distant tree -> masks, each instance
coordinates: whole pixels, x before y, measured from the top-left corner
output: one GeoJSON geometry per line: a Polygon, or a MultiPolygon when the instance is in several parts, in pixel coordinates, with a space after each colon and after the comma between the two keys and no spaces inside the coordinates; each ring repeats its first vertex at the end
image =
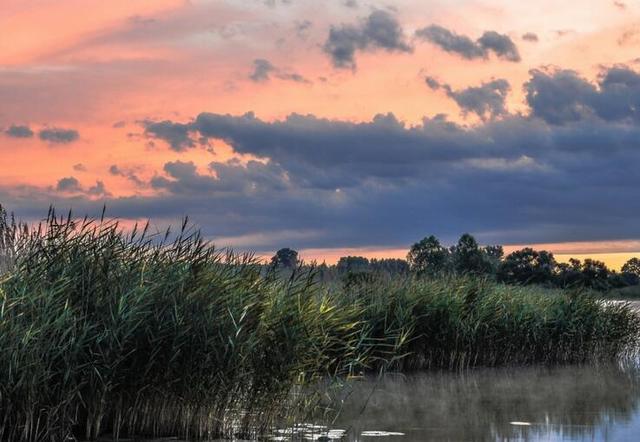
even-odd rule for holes
{"type": "Polygon", "coordinates": [[[582,264],[580,260],[575,258],[570,258],[569,261],[569,266],[572,270],[580,272],[582,271],[582,264]]]}
{"type": "Polygon", "coordinates": [[[609,288],[609,284],[608,280],[611,273],[604,262],[586,258],[582,264],[582,270],[583,282],[585,286],[599,290],[605,290],[609,288]]]}
{"type": "Polygon", "coordinates": [[[485,274],[491,272],[491,265],[484,252],[480,248],[476,240],[472,235],[465,233],[460,238],[456,246],[452,247],[453,266],[456,272],[460,274],[485,274]]]}
{"type": "Polygon", "coordinates": [[[487,245],[489,246],[485,246],[483,250],[486,256],[491,259],[499,261],[503,258],[504,254],[503,246],[499,245],[487,245]]]}
{"type": "Polygon", "coordinates": [[[338,273],[343,274],[347,273],[351,273],[366,272],[370,270],[370,264],[368,259],[364,257],[356,256],[349,256],[345,257],[341,257],[338,262],[336,266],[338,273]]]}
{"type": "Polygon", "coordinates": [[[608,283],[611,288],[621,288],[638,285],[640,282],[640,277],[632,273],[620,272],[611,271],[608,278],[608,283]]]}
{"type": "Polygon", "coordinates": [[[569,263],[558,263],[555,278],[555,283],[558,287],[565,288],[583,285],[583,277],[581,267],[581,261],[571,258],[569,263]]]}
{"type": "Polygon", "coordinates": [[[623,265],[621,269],[621,273],[619,274],[620,284],[624,284],[624,286],[634,286],[640,284],[640,259],[634,257],[629,260],[623,265]]]}
{"type": "Polygon", "coordinates": [[[499,266],[497,274],[497,279],[502,282],[508,283],[527,284],[541,284],[550,283],[553,279],[556,268],[556,264],[553,254],[546,251],[537,251],[531,248],[525,248],[513,252],[506,257],[499,266]]]}
{"type": "Polygon", "coordinates": [[[491,269],[491,273],[496,273],[501,263],[504,253],[503,247],[500,245],[487,245],[482,250],[486,259],[490,265],[491,269]]]}
{"type": "Polygon", "coordinates": [[[373,271],[370,261],[367,258],[359,256],[349,256],[345,257],[341,257],[336,265],[336,269],[345,290],[349,290],[367,285],[373,283],[379,276],[379,274],[373,271]]]}
{"type": "Polygon", "coordinates": [[[407,261],[402,259],[386,258],[381,259],[374,259],[370,260],[369,264],[372,270],[372,271],[386,273],[390,275],[403,275],[409,273],[409,265],[407,261]]]}
{"type": "Polygon", "coordinates": [[[334,276],[335,270],[334,266],[329,267],[324,261],[315,267],[317,274],[319,280],[323,282],[331,280],[334,276]]]}
{"type": "Polygon", "coordinates": [[[635,275],[639,277],[640,277],[640,260],[636,257],[630,259],[623,265],[621,269],[623,273],[627,273],[635,275]]]}
{"type": "Polygon", "coordinates": [[[298,252],[292,249],[288,248],[280,248],[276,253],[271,260],[271,265],[274,267],[280,267],[292,269],[296,267],[298,263],[298,252]]]}
{"type": "Polygon", "coordinates": [[[344,288],[348,290],[355,288],[359,288],[381,283],[384,279],[384,275],[378,272],[366,271],[350,271],[345,273],[340,276],[340,280],[344,288]]]}
{"type": "Polygon", "coordinates": [[[418,274],[435,275],[444,272],[447,268],[449,257],[449,253],[447,249],[441,245],[439,241],[435,236],[431,235],[412,245],[407,256],[407,261],[410,269],[418,274]]]}
{"type": "Polygon", "coordinates": [[[621,280],[624,285],[622,286],[633,286],[640,285],[640,276],[633,273],[621,272],[619,276],[621,280]]]}

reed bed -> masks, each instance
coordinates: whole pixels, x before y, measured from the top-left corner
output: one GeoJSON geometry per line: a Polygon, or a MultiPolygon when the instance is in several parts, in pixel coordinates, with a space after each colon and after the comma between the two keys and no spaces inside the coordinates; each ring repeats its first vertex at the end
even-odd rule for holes
{"type": "Polygon", "coordinates": [[[219,252],[185,226],[174,238],[135,231],[126,235],[114,221],[58,218],[52,212],[44,224],[28,233],[17,228],[11,245],[16,252],[12,267],[0,286],[0,441],[64,440],[69,437],[91,440],[105,433],[119,436],[174,436],[201,440],[223,435],[248,436],[264,432],[275,420],[296,415],[311,401],[307,396],[291,400],[293,387],[313,384],[326,377],[343,376],[361,368],[362,333],[356,308],[337,309],[329,298],[316,292],[312,278],[295,277],[284,281],[262,276],[260,266],[249,256],[219,252]]]}
{"type": "Polygon", "coordinates": [[[584,363],[635,357],[638,349],[637,342],[640,327],[638,315],[624,303],[605,303],[591,293],[583,291],[566,291],[529,286],[509,286],[474,277],[454,277],[431,279],[383,279],[354,286],[339,298],[344,305],[358,306],[364,313],[362,320],[368,328],[367,337],[379,343],[373,350],[373,356],[385,357],[385,346],[403,356],[394,358],[393,367],[401,371],[432,369],[457,370],[480,366],[488,367],[510,365],[584,363]]]}
{"type": "Polygon", "coordinates": [[[597,358],[615,358],[632,349],[638,326],[637,318],[624,306],[606,306],[587,296],[503,286],[471,278],[433,280],[403,279],[369,279],[347,286],[318,284],[313,270],[298,271],[286,279],[268,271],[251,257],[217,250],[185,223],[177,233],[150,234],[147,227],[126,232],[113,220],[60,218],[52,211],[41,225],[29,229],[4,220],[0,224],[5,272],[0,278],[0,431],[1,442],[59,441],[72,439],[175,436],[199,441],[219,437],[256,437],[267,433],[276,422],[293,422],[311,413],[321,398],[326,380],[392,368],[402,370],[512,364],[577,362],[597,358]]]}

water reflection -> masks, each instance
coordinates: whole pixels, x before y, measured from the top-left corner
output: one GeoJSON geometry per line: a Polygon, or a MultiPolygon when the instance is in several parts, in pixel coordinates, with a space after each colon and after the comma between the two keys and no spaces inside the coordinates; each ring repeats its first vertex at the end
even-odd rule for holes
{"type": "Polygon", "coordinates": [[[349,383],[339,418],[326,428],[347,429],[346,433],[336,432],[330,433],[320,428],[297,434],[318,440],[329,440],[342,435],[344,440],[353,440],[421,441],[640,441],[640,371],[636,368],[611,367],[577,367],[502,369],[480,370],[463,373],[433,373],[410,376],[389,375],[379,380],[366,380],[349,383]]]}

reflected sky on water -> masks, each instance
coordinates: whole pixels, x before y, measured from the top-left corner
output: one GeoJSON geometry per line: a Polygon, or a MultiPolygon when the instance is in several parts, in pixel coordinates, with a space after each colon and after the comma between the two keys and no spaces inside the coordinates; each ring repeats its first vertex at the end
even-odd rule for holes
{"type": "MultiPolygon", "coordinates": [[[[352,381],[343,391],[343,406],[337,421],[327,424],[328,433],[319,427],[302,426],[297,433],[305,438],[320,440],[342,436],[343,440],[400,441],[640,441],[640,368],[577,366],[556,368],[523,368],[474,370],[462,373],[426,373],[408,376],[388,375],[383,378],[352,381]]],[[[290,440],[291,434],[283,434],[290,440]]]]}

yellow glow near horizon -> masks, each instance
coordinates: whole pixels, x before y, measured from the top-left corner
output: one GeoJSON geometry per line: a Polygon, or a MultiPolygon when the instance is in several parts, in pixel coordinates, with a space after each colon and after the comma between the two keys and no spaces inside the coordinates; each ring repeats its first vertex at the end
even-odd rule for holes
{"type": "Polygon", "coordinates": [[[568,262],[570,258],[575,258],[581,260],[589,258],[601,261],[603,262],[612,270],[620,271],[621,267],[630,259],[636,257],[640,258],[640,252],[633,253],[623,252],[616,253],[605,253],[583,254],[573,254],[575,255],[560,254],[554,255],[558,262],[568,262]]]}
{"type": "MultiPolygon", "coordinates": [[[[308,249],[300,251],[300,257],[307,262],[315,261],[319,263],[325,262],[328,265],[337,263],[340,257],[347,256],[362,256],[370,259],[393,258],[405,259],[407,254],[408,249],[383,249],[361,248],[349,248],[345,249],[308,249]]],[[[612,270],[620,271],[621,267],[630,259],[634,257],[640,257],[640,251],[635,252],[630,251],[626,252],[620,252],[606,253],[602,252],[584,253],[553,253],[558,262],[568,262],[570,258],[575,258],[581,261],[588,258],[596,260],[602,261],[612,270]]],[[[529,246],[537,250],[548,250],[552,252],[555,250],[566,250],[572,243],[564,244],[545,244],[540,247],[534,244],[529,246]]],[[[520,249],[526,246],[505,246],[505,254],[520,249]]],[[[270,259],[270,255],[265,254],[260,256],[266,259],[270,259]]]]}

